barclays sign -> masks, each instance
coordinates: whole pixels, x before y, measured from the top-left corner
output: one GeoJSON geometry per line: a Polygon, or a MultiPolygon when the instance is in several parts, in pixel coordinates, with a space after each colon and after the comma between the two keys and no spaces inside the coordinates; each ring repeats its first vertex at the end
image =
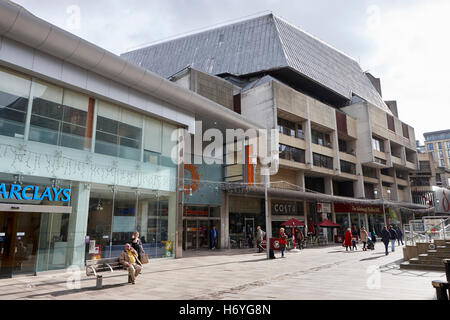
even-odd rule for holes
{"type": "Polygon", "coordinates": [[[47,200],[53,202],[61,201],[62,202],[66,202],[70,201],[71,189],[64,189],[52,187],[42,187],[33,185],[29,185],[23,186],[15,184],[8,185],[4,183],[0,183],[0,196],[5,200],[11,199],[12,200],[16,199],[21,201],[32,200],[38,200],[36,201],[47,200]]]}

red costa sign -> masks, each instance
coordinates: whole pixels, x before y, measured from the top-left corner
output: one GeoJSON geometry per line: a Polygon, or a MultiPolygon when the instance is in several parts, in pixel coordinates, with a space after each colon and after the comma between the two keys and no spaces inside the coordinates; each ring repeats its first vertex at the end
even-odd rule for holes
{"type": "Polygon", "coordinates": [[[378,214],[383,214],[382,207],[380,206],[374,206],[359,204],[357,205],[345,203],[334,203],[334,206],[335,212],[340,213],[357,213],[378,214]]]}

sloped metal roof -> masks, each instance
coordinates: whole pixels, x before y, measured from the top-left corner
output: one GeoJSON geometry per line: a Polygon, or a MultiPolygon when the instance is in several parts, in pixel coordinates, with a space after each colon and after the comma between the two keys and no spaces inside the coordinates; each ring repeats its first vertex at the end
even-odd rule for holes
{"type": "Polygon", "coordinates": [[[166,78],[187,66],[215,75],[227,73],[239,76],[263,71],[276,70],[282,68],[290,68],[351,101],[352,93],[391,113],[374,87],[364,73],[357,61],[319,40],[273,14],[267,14],[258,17],[208,30],[194,34],[163,42],[122,54],[122,57],[142,67],[150,70],[166,78]]]}

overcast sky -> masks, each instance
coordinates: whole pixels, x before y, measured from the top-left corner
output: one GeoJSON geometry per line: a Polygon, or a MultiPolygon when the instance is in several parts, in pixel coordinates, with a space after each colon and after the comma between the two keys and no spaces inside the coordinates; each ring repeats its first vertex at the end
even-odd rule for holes
{"type": "Polygon", "coordinates": [[[382,91],[384,100],[397,100],[400,119],[416,129],[416,139],[423,141],[423,132],[450,129],[450,105],[448,97],[450,90],[450,39],[448,35],[450,28],[450,0],[382,0],[378,1],[358,0],[337,1],[333,0],[318,0],[314,1],[294,0],[157,0],[14,0],[34,14],[62,28],[117,54],[122,53],[152,42],[263,12],[270,11],[356,59],[360,62],[362,68],[381,78],[382,91]]]}

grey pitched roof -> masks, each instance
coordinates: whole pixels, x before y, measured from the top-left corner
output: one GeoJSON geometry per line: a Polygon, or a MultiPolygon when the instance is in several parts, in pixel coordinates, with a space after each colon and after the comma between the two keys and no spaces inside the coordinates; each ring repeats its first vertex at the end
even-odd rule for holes
{"type": "Polygon", "coordinates": [[[381,97],[356,61],[350,57],[308,34],[273,14],[267,14],[258,17],[238,22],[152,45],[123,54],[122,57],[142,67],[146,68],[167,78],[188,65],[204,72],[212,74],[223,74],[244,75],[263,71],[276,70],[282,68],[290,68],[331,90],[350,100],[353,93],[390,113],[381,97]]]}

